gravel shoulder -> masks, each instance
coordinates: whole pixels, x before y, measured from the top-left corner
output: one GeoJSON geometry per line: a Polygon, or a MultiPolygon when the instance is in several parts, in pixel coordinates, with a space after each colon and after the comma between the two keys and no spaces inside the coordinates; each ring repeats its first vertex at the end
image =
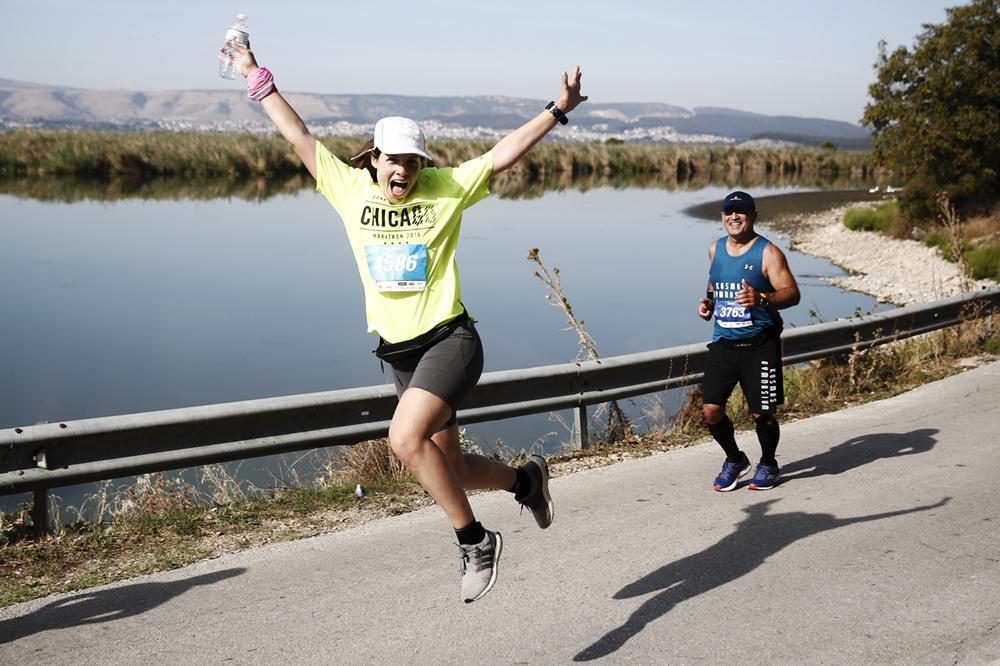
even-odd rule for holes
{"type": "Polygon", "coordinates": [[[828,259],[844,269],[849,275],[827,278],[828,282],[845,289],[872,295],[881,301],[901,306],[927,302],[955,295],[963,291],[963,282],[973,289],[986,289],[997,285],[989,280],[964,280],[957,265],[944,259],[936,249],[914,240],[895,239],[875,232],[852,231],[843,224],[843,216],[848,210],[875,207],[879,202],[862,202],[837,206],[822,212],[784,215],[773,224],[763,223],[789,236],[793,250],[828,259]]]}

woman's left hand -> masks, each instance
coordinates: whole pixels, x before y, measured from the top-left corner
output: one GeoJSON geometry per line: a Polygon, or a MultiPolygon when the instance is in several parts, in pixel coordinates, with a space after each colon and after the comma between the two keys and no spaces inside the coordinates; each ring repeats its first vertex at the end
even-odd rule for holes
{"type": "MultiPolygon", "coordinates": [[[[517,129],[500,139],[490,152],[493,157],[493,176],[500,174],[515,164],[557,124],[552,114],[546,110],[539,110],[539,113],[517,129]]],[[[556,105],[566,115],[588,98],[582,95],[580,89],[581,70],[577,65],[571,77],[564,71],[562,75],[562,89],[556,105]]]]}
{"type": "Polygon", "coordinates": [[[566,115],[574,110],[577,106],[589,98],[581,94],[581,79],[582,73],[578,64],[571,77],[564,71],[562,74],[562,87],[559,98],[556,104],[566,115]]]}

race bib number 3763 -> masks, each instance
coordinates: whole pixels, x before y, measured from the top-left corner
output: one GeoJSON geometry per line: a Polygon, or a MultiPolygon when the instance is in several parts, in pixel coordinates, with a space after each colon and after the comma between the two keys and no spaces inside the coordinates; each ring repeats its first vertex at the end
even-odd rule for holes
{"type": "Polygon", "coordinates": [[[743,328],[753,325],[750,308],[738,305],[735,300],[721,299],[717,299],[715,303],[714,315],[718,324],[724,328],[743,328]]]}
{"type": "Polygon", "coordinates": [[[427,247],[423,244],[397,244],[393,245],[365,245],[364,250],[370,274],[377,291],[423,291],[426,285],[427,267],[427,247]]]}

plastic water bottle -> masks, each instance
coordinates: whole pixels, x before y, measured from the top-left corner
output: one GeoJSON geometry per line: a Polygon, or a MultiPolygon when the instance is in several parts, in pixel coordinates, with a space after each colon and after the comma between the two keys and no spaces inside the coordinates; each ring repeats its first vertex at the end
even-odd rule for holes
{"type": "MultiPolygon", "coordinates": [[[[243,14],[238,14],[234,22],[227,31],[225,37],[225,42],[233,42],[245,47],[249,47],[249,30],[246,22],[247,16],[243,14]]],[[[239,74],[235,68],[231,56],[232,52],[230,48],[223,46],[224,50],[229,57],[219,61],[219,74],[221,78],[232,80],[237,78],[239,74]]]]}

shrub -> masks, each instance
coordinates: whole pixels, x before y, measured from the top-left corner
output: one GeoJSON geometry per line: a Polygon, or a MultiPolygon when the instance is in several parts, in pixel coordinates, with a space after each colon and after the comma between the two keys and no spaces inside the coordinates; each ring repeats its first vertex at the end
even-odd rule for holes
{"type": "Polygon", "coordinates": [[[844,217],[844,223],[849,229],[854,230],[888,232],[899,217],[899,206],[895,201],[882,204],[876,208],[860,209],[848,211],[844,217]]]}
{"type": "Polygon", "coordinates": [[[1000,281],[1000,245],[987,245],[982,247],[972,249],[966,252],[966,260],[970,271],[971,277],[978,279],[991,279],[996,281],[1000,281]]]}

